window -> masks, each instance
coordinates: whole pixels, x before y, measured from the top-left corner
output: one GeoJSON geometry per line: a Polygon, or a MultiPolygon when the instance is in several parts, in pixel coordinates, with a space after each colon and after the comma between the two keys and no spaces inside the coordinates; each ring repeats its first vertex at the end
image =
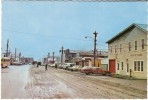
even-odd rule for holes
{"type": "Polygon", "coordinates": [[[110,46],[110,51],[112,54],[112,46],[110,46]]]}
{"type": "Polygon", "coordinates": [[[121,62],[121,67],[123,71],[123,62],[121,62]]]}
{"type": "Polygon", "coordinates": [[[143,61],[141,61],[141,71],[143,71],[143,61]]]}
{"type": "Polygon", "coordinates": [[[143,61],[134,61],[134,71],[143,71],[143,61]]]}
{"type": "Polygon", "coordinates": [[[137,64],[135,60],[134,65],[134,71],[138,70],[137,69],[136,70],[137,66],[136,64],[137,64]]]}
{"type": "Polygon", "coordinates": [[[129,64],[127,62],[127,72],[129,72],[129,64]]]}
{"type": "Polygon", "coordinates": [[[135,41],[135,50],[137,50],[137,41],[135,41]]]}
{"type": "Polygon", "coordinates": [[[129,42],[129,51],[131,51],[131,42],[129,42]]]}
{"type": "Polygon", "coordinates": [[[140,61],[138,61],[138,71],[140,71],[140,61]]]}
{"type": "Polygon", "coordinates": [[[117,45],[115,45],[115,54],[117,51],[117,45]]]}
{"type": "Polygon", "coordinates": [[[117,70],[119,70],[119,63],[116,65],[118,65],[117,70]]]}
{"type": "Polygon", "coordinates": [[[120,44],[120,53],[122,50],[122,44],[120,44]]]}
{"type": "Polygon", "coordinates": [[[142,39],[142,49],[144,49],[144,39],[142,39]]]}

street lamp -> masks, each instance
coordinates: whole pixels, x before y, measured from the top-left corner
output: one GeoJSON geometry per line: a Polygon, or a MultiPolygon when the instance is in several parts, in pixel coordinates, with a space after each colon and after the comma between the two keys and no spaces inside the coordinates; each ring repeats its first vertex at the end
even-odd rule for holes
{"type": "Polygon", "coordinates": [[[97,42],[96,38],[98,33],[96,33],[96,31],[92,34],[94,34],[94,38],[87,36],[84,38],[90,38],[94,39],[94,66],[95,68],[95,64],[96,54],[96,40],[97,42]]]}

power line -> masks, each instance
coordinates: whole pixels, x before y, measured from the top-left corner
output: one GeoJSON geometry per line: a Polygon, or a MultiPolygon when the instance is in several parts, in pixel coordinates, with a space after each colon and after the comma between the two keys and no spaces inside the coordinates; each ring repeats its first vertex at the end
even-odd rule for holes
{"type": "MultiPolygon", "coordinates": [[[[85,41],[94,42],[91,40],[84,39],[80,38],[76,38],[66,37],[55,36],[51,36],[49,37],[55,38],[68,39],[76,40],[85,41]]],[[[5,29],[1,29],[4,31],[6,31],[16,33],[20,33],[30,35],[31,34],[35,34],[33,35],[38,34],[40,33],[35,33],[23,32],[11,30],[5,29]]],[[[100,42],[101,42],[101,41],[97,41],[100,42]]],[[[104,41],[102,41],[102,42],[103,42],[104,41]]]]}

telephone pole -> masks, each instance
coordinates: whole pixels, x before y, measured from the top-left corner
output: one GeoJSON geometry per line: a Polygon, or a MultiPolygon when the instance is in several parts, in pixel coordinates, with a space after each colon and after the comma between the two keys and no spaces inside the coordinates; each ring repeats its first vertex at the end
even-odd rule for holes
{"type": "Polygon", "coordinates": [[[61,53],[61,64],[63,64],[63,58],[64,50],[63,45],[60,51],[61,53]]]}
{"type": "Polygon", "coordinates": [[[96,40],[97,42],[96,38],[98,33],[96,33],[96,31],[92,34],[94,34],[94,68],[95,66],[96,54],[96,40]]]}
{"type": "Polygon", "coordinates": [[[8,51],[9,47],[9,40],[8,38],[7,43],[6,53],[6,57],[10,56],[9,55],[8,51]]]}
{"type": "Polygon", "coordinates": [[[53,53],[53,65],[54,63],[54,51],[53,53]]]}
{"type": "Polygon", "coordinates": [[[48,53],[47,62],[49,63],[48,59],[50,58],[50,53],[48,53]]]}
{"type": "Polygon", "coordinates": [[[15,47],[15,59],[16,61],[16,56],[17,50],[15,47]]]}
{"type": "Polygon", "coordinates": [[[50,53],[48,53],[48,59],[50,57],[50,53]]]}

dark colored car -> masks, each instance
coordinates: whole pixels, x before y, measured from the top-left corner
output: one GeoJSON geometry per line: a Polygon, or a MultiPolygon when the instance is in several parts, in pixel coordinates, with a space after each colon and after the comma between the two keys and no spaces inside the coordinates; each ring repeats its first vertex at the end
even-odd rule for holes
{"type": "Polygon", "coordinates": [[[103,72],[103,70],[99,67],[93,67],[92,69],[92,73],[95,74],[102,74],[103,72]]]}
{"type": "Polygon", "coordinates": [[[38,65],[41,66],[41,62],[37,62],[38,65]]]}
{"type": "Polygon", "coordinates": [[[87,74],[87,75],[92,73],[92,67],[88,66],[84,66],[81,70],[81,72],[87,74]]]}
{"type": "Polygon", "coordinates": [[[90,67],[86,66],[88,67],[83,67],[81,70],[82,73],[89,74],[95,74],[104,75],[108,76],[111,75],[111,72],[107,71],[108,70],[103,70],[99,67],[90,67]]]}

